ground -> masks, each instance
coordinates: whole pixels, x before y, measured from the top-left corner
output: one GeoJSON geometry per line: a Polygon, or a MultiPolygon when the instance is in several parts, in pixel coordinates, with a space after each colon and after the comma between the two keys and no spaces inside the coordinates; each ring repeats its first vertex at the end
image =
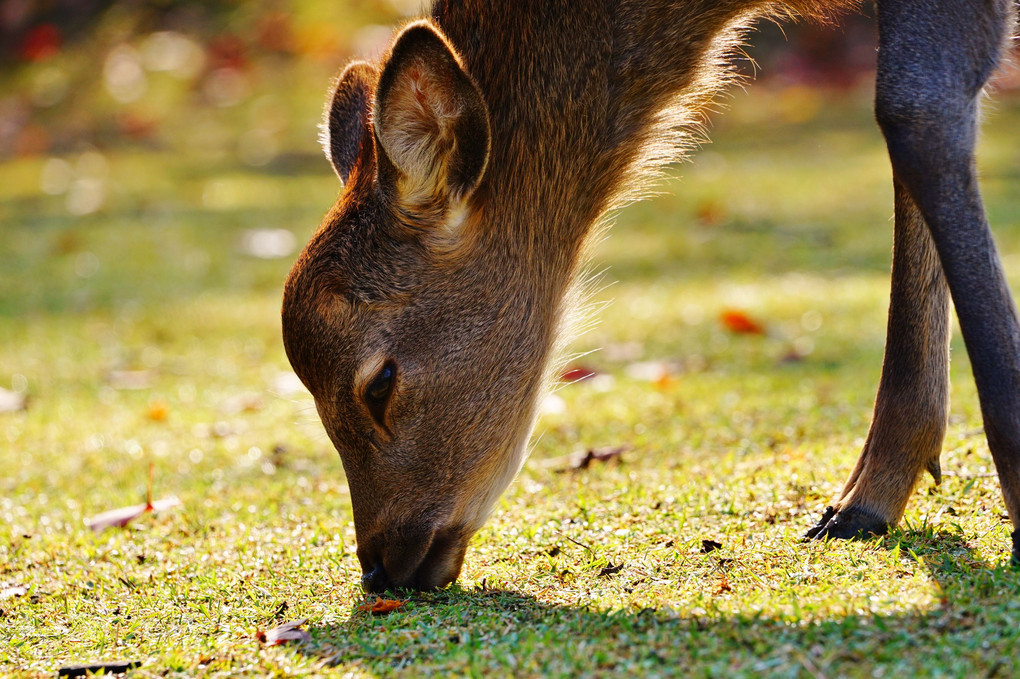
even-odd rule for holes
{"type": "MultiPolygon", "coordinates": [[[[557,389],[539,423],[530,460],[472,544],[459,583],[436,594],[400,594],[405,606],[384,617],[364,613],[348,492],[339,459],[323,433],[308,395],[294,385],[280,341],[280,287],[294,255],[265,259],[251,256],[251,230],[288,229],[303,244],[335,197],[339,184],[313,147],[260,165],[133,147],[64,156],[78,177],[103,177],[104,207],[83,216],[69,213],[70,193],[45,193],[46,157],[32,156],[0,163],[0,386],[26,398],[25,409],[0,415],[0,672],[30,676],[71,664],[120,659],[142,662],[133,675],[538,676],[1011,676],[1020,671],[1020,574],[1007,566],[1010,529],[983,434],[967,357],[957,331],[953,338],[952,407],[940,488],[922,479],[900,527],[881,540],[804,544],[799,538],[836,496],[864,441],[881,364],[891,240],[891,184],[881,139],[870,119],[867,96],[766,88],[737,96],[693,164],[677,167],[658,198],[626,209],[597,253],[599,324],[573,343],[571,364],[598,375],[557,389]],[[85,521],[107,510],[144,502],[151,472],[152,498],[179,497],[182,506],[139,516],[126,527],[92,532],[85,521]],[[259,632],[305,617],[310,640],[272,647],[259,642],[259,632]],[[571,453],[624,446],[620,457],[565,472],[571,453]]],[[[1006,98],[990,109],[981,146],[983,188],[1012,285],[1020,286],[1020,100],[1006,98]]]]}

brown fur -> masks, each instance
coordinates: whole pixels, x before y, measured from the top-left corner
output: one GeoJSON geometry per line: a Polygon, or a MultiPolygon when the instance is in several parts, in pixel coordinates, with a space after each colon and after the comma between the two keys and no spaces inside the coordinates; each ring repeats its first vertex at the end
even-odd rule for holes
{"type": "MultiPolygon", "coordinates": [[[[296,263],[286,283],[283,310],[284,338],[289,359],[311,392],[349,478],[365,588],[441,586],[457,578],[468,541],[522,463],[539,396],[562,330],[587,241],[606,212],[639,195],[660,164],[675,158],[698,132],[702,112],[730,77],[725,62],[747,26],[763,14],[826,16],[848,4],[840,1],[672,0],[439,0],[428,19],[405,27],[378,66],[357,64],[340,75],[327,111],[323,146],[346,186],[296,263]],[[388,365],[397,373],[384,406],[368,406],[367,387],[388,365]]],[[[898,189],[896,282],[890,334],[919,333],[919,339],[890,344],[871,437],[842,498],[841,512],[896,522],[921,469],[937,464],[946,413],[946,284],[914,199],[898,189]],[[894,462],[906,450],[909,464],[894,462]]]]}

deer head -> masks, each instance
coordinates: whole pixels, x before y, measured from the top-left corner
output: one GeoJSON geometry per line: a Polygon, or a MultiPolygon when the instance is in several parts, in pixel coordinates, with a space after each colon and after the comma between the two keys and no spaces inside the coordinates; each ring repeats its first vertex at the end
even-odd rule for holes
{"type": "Polygon", "coordinates": [[[428,22],[418,22],[401,31],[379,68],[361,61],[350,65],[337,80],[326,114],[323,138],[326,154],[344,185],[337,201],[295,264],[286,282],[282,313],[284,344],[293,367],[311,393],[326,430],[339,452],[350,486],[364,589],[377,592],[389,586],[431,588],[446,585],[458,577],[469,538],[479,528],[522,463],[555,323],[534,310],[550,306],[517,264],[528,256],[491,237],[496,228],[485,177],[490,151],[490,117],[483,97],[445,37],[428,22]]]}

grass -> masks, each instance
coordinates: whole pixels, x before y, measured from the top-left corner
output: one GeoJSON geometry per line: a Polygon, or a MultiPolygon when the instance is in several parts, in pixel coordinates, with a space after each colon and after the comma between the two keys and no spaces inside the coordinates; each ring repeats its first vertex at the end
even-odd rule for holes
{"type": "MultiPolygon", "coordinates": [[[[412,676],[1010,676],[1020,671],[1020,576],[1006,566],[1009,527],[984,439],[966,353],[954,334],[953,403],[940,488],[921,483],[899,528],[880,541],[804,545],[799,538],[837,493],[864,440],[881,362],[891,234],[891,189],[882,144],[864,102],[823,102],[831,110],[801,124],[783,120],[783,93],[766,90],[738,97],[713,134],[716,139],[660,198],[627,209],[597,255],[596,269],[605,268],[601,323],[574,345],[602,375],[556,391],[565,408],[541,418],[529,463],[472,544],[461,580],[447,591],[410,595],[405,608],[380,619],[363,612],[348,491],[339,462],[305,394],[290,391],[278,323],[280,285],[291,259],[254,260],[236,247],[246,228],[287,228],[303,243],[335,196],[336,182],[313,148],[258,169],[184,154],[124,149],[105,152],[106,204],[98,213],[78,218],[38,187],[45,159],[28,157],[0,164],[0,385],[28,394],[27,410],[0,417],[0,588],[24,587],[0,600],[0,671],[16,676],[50,673],[67,664],[118,659],[143,661],[133,676],[257,675],[412,676]],[[184,507],[141,517],[128,527],[92,534],[84,519],[143,499],[151,466],[155,496],[177,495],[184,507]],[[622,462],[561,474],[550,461],[579,449],[627,445],[622,462]],[[257,631],[307,616],[311,641],[267,649],[256,640],[257,631]],[[721,310],[739,308],[767,325],[765,337],[730,335],[717,320],[721,310]],[[632,376],[636,361],[676,365],[671,379],[652,382],[632,376]],[[723,546],[704,554],[703,539],[723,546]]],[[[1015,290],[1020,243],[1018,100],[1005,100],[987,120],[981,163],[988,206],[1015,290]]]]}

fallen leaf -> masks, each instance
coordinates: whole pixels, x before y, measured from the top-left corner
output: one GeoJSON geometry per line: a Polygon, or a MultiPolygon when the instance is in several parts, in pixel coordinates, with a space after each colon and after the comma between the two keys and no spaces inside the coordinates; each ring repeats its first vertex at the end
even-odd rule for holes
{"type": "Polygon", "coordinates": [[[220,404],[220,410],[225,414],[235,414],[245,412],[255,412],[260,410],[264,407],[264,403],[261,394],[254,392],[248,392],[229,397],[220,404]]]}
{"type": "Polygon", "coordinates": [[[787,352],[780,357],[778,362],[781,364],[789,364],[802,362],[805,358],[805,355],[800,352],[795,348],[790,348],[787,352]]]}
{"type": "Polygon", "coordinates": [[[20,393],[2,388],[0,388],[0,412],[17,412],[25,409],[26,403],[26,399],[24,395],[20,393]]]}
{"type": "Polygon", "coordinates": [[[549,460],[546,465],[557,467],[556,471],[560,473],[577,470],[586,469],[594,462],[603,462],[618,461],[624,452],[628,451],[630,446],[619,446],[594,449],[589,449],[584,452],[549,460]]]}
{"type": "Polygon", "coordinates": [[[150,403],[147,410],[146,415],[150,420],[158,422],[163,422],[167,420],[169,413],[169,406],[163,401],[158,399],[151,402],[150,403]]]}
{"type": "Polygon", "coordinates": [[[560,375],[560,381],[567,383],[575,383],[589,379],[599,374],[596,370],[590,367],[582,365],[575,365],[564,369],[560,375]]]}
{"type": "Polygon", "coordinates": [[[724,310],[720,315],[720,321],[727,330],[737,334],[756,334],[761,335],[765,334],[764,326],[758,321],[753,319],[742,311],[729,309],[731,310],[724,310]]]}
{"type": "Polygon", "coordinates": [[[275,259],[288,256],[295,250],[297,243],[295,235],[287,229],[252,229],[243,231],[238,249],[243,254],[262,259],[275,259]]]}
{"type": "Polygon", "coordinates": [[[705,200],[698,205],[696,211],[696,216],[699,222],[704,225],[709,226],[716,224],[723,220],[726,216],[726,207],[721,203],[714,200],[705,200]]]}
{"type": "Polygon", "coordinates": [[[540,405],[540,412],[545,415],[559,415],[564,414],[567,410],[566,402],[562,398],[555,394],[547,394],[540,405]]]}
{"type": "Polygon", "coordinates": [[[615,565],[610,562],[604,567],[599,571],[598,577],[605,577],[617,574],[624,568],[624,564],[615,565]]]}
{"type": "Polygon", "coordinates": [[[714,593],[715,595],[719,595],[725,592],[731,592],[732,588],[726,576],[722,575],[714,593]]]}
{"type": "Polygon", "coordinates": [[[58,676],[65,677],[80,677],[101,672],[106,675],[123,674],[142,665],[141,661],[110,661],[67,666],[59,668],[57,671],[58,676]]]}
{"type": "Polygon", "coordinates": [[[4,600],[22,596],[27,593],[28,589],[24,586],[20,585],[14,585],[0,589],[0,600],[4,600]]]}
{"type": "Polygon", "coordinates": [[[376,615],[384,615],[389,613],[402,607],[406,602],[401,600],[383,599],[377,596],[374,602],[362,604],[358,606],[358,610],[376,615]]]}
{"type": "Polygon", "coordinates": [[[86,520],[88,527],[95,532],[100,532],[111,527],[123,527],[139,516],[145,513],[162,511],[181,505],[180,499],[173,497],[169,497],[151,502],[125,507],[104,512],[86,520]]]}
{"type": "Polygon", "coordinates": [[[307,390],[297,375],[291,371],[279,371],[272,379],[269,386],[270,392],[277,396],[286,397],[301,394],[308,394],[307,390]]]}
{"type": "Polygon", "coordinates": [[[155,384],[156,375],[154,371],[150,370],[111,370],[106,375],[106,382],[115,389],[124,390],[139,390],[151,388],[155,384]]]}
{"type": "Polygon", "coordinates": [[[701,553],[707,554],[722,548],[723,545],[719,542],[713,540],[707,539],[703,539],[701,553]]]}
{"type": "Polygon", "coordinates": [[[282,624],[268,631],[258,631],[255,636],[260,642],[267,646],[274,646],[294,641],[301,642],[309,641],[312,638],[309,632],[299,628],[308,622],[307,617],[282,624]]]}

